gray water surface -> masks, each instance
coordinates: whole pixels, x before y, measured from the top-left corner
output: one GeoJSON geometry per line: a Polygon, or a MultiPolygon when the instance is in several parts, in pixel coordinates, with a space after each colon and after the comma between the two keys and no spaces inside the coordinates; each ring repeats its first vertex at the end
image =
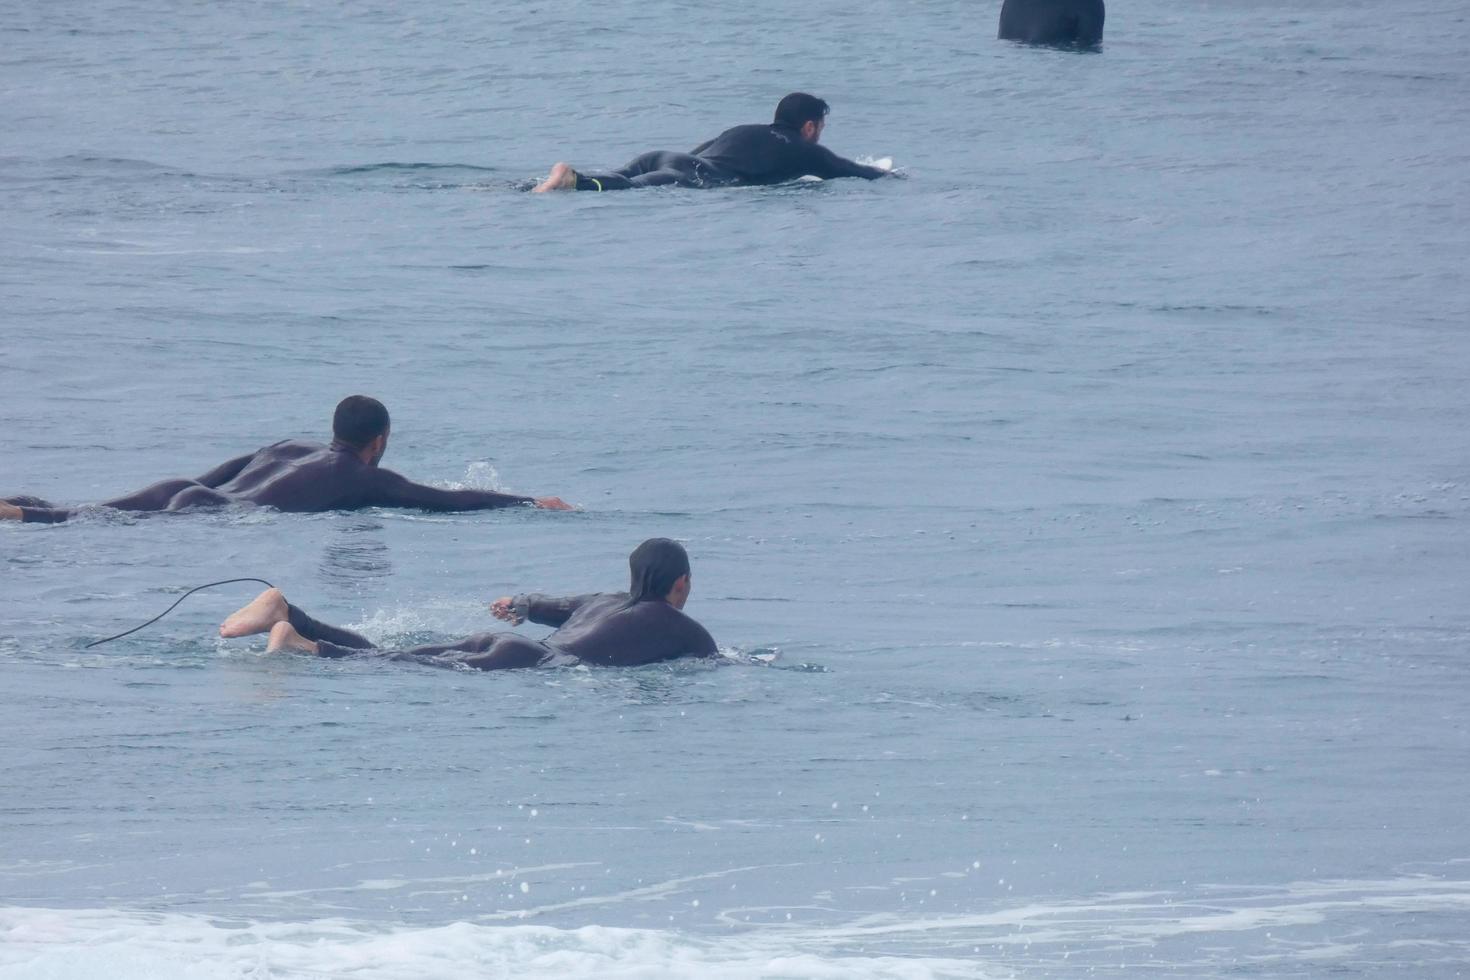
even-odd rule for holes
{"type": "Polygon", "coordinates": [[[1032,50],[993,40],[996,4],[605,4],[582,8],[461,4],[188,6],[143,2],[0,6],[0,492],[96,501],[289,437],[324,437],[332,405],[354,391],[378,395],[395,416],[389,465],[419,480],[563,495],[579,512],[89,515],[61,527],[0,527],[0,975],[11,977],[601,976],[1448,977],[1470,973],[1467,682],[1470,462],[1467,440],[1470,17],[1455,3],[1115,3],[1100,54],[1032,50]],[[684,540],[695,563],[691,612],[726,651],[719,664],[483,674],[271,655],[213,632],[254,586],[198,594],[153,628],[92,651],[83,644],[153,617],[189,585],[243,574],[268,578],[311,613],[395,644],[494,628],[483,603],[506,592],[620,589],[630,548],[652,534],[684,540]],[[810,89],[834,104],[824,141],[849,157],[892,158],[906,180],[536,198],[517,189],[558,160],[609,168],[648,148],[687,148],[732,124],[762,120],[790,89],[810,89]]]}

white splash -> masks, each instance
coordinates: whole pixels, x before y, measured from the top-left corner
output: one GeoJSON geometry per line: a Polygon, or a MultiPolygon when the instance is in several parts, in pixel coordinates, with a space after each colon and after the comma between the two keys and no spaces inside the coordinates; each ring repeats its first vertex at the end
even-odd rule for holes
{"type": "Polygon", "coordinates": [[[458,482],[451,482],[447,484],[449,489],[473,489],[505,492],[506,490],[495,467],[487,461],[476,461],[468,465],[463,479],[458,482]]]}

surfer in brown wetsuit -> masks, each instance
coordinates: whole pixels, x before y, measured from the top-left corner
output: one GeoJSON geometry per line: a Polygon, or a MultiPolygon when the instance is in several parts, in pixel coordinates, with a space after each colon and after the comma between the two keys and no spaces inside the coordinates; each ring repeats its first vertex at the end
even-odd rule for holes
{"type": "MultiPolygon", "coordinates": [[[[572,509],[558,497],[533,497],[475,489],[451,490],[415,483],[397,473],[378,466],[388,444],[390,421],[386,408],[376,399],[354,394],[338,404],[333,417],[333,440],[329,446],[302,440],[284,440],[224,463],[196,479],[167,479],[129,495],[105,502],[99,506],[134,512],[174,511],[247,502],[291,512],[313,512],[381,507],[414,508],[433,511],[466,511],[525,505],[556,510],[572,509]]],[[[0,500],[0,519],[45,523],[60,523],[75,515],[77,508],[60,507],[34,497],[11,497],[0,500]]]]}
{"type": "Polygon", "coordinates": [[[773,123],[736,126],[694,148],[691,152],[653,151],[641,155],[617,172],[590,174],[579,173],[565,163],[556,163],[548,177],[533,189],[538,193],[560,190],[603,191],[655,186],[709,187],[778,184],[806,176],[828,179],[854,176],[872,180],[887,175],[890,171],[848,160],[819,145],[829,107],[823,99],[799,92],[786,95],[777,106],[773,123]]]}
{"type": "Polygon", "coordinates": [[[509,632],[477,634],[452,643],[421,646],[402,651],[380,650],[360,634],[319,622],[286,601],[282,591],[272,588],[226,619],[219,629],[222,637],[236,637],[269,632],[268,651],[293,650],[331,658],[366,655],[433,665],[486,670],[553,665],[637,666],[689,656],[708,656],[717,652],[714,640],[700,624],[682,612],[691,590],[690,566],[685,548],[668,538],[651,538],[630,554],[630,592],[554,598],[535,594],[502,597],[490,605],[492,614],[515,625],[526,620],[558,628],[541,642],[509,632]]]}

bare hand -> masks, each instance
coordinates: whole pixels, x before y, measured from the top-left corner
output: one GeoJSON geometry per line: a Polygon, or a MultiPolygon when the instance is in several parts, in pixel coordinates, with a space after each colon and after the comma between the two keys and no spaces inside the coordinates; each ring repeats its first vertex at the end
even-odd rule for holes
{"type": "Polygon", "coordinates": [[[535,498],[534,503],[537,508],[550,510],[565,511],[574,510],[573,506],[567,503],[560,498],[555,496],[549,496],[547,497],[535,498]]]}
{"type": "Polygon", "coordinates": [[[20,507],[4,502],[0,502],[0,520],[12,520],[19,521],[23,520],[23,513],[20,507]]]}
{"type": "Polygon", "coordinates": [[[497,618],[509,622],[513,625],[519,625],[524,619],[514,611],[514,599],[510,597],[501,597],[493,602],[490,606],[491,613],[497,618]]]}

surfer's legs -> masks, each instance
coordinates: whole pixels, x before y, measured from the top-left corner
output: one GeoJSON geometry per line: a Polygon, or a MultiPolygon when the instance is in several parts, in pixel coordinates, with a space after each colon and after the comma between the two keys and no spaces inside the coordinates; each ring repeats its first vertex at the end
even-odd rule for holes
{"type": "Polygon", "coordinates": [[[271,631],[279,624],[285,623],[308,641],[326,641],[343,648],[356,649],[372,648],[371,642],[364,637],[351,631],[319,622],[287,602],[280,589],[271,588],[264,591],[248,604],[226,618],[219,630],[221,637],[239,637],[271,631]]]}
{"type": "MultiPolygon", "coordinates": [[[[439,667],[469,667],[481,670],[505,669],[537,666],[550,652],[539,644],[513,633],[490,633],[476,634],[452,643],[424,645],[400,651],[379,651],[371,648],[338,642],[340,635],[332,639],[320,638],[297,628],[295,616],[291,621],[278,623],[271,630],[269,650],[293,649],[323,657],[336,658],[371,652],[392,660],[439,667]]],[[[362,640],[353,634],[309,621],[316,628],[362,640]]]]}
{"type": "Polygon", "coordinates": [[[314,619],[295,606],[288,605],[287,621],[292,628],[309,640],[329,643],[337,647],[355,650],[369,649],[374,646],[366,637],[344,628],[329,625],[314,619]]]}
{"type": "Polygon", "coordinates": [[[533,189],[533,193],[544,193],[559,190],[572,190],[577,189],[578,174],[565,162],[558,162],[553,167],[548,177],[533,189]]]}
{"type": "MultiPolygon", "coordinates": [[[[190,479],[176,478],[158,482],[128,495],[104,502],[98,506],[131,512],[175,511],[196,507],[222,506],[232,501],[227,495],[190,479]]],[[[39,523],[56,523],[68,520],[74,509],[56,507],[36,497],[13,497],[0,501],[0,511],[0,519],[13,519],[39,523]]]]}
{"type": "Polygon", "coordinates": [[[0,498],[0,502],[20,507],[30,507],[48,509],[56,509],[57,505],[38,497],[23,495],[0,498]]]}
{"type": "Polygon", "coordinates": [[[555,165],[547,178],[532,190],[536,193],[542,193],[561,190],[573,190],[596,191],[629,189],[635,185],[629,178],[620,173],[588,175],[579,174],[568,165],[560,162],[555,165]]]}
{"type": "Polygon", "coordinates": [[[360,634],[317,621],[296,607],[286,604],[285,617],[276,621],[269,627],[270,633],[267,652],[274,652],[285,649],[295,650],[329,658],[339,658],[375,650],[373,644],[360,634]]]}
{"type": "Polygon", "coordinates": [[[57,507],[53,504],[40,498],[23,495],[18,495],[0,499],[0,520],[10,520],[40,523],[58,523],[66,520],[70,513],[69,509],[57,507]]]}
{"type": "Polygon", "coordinates": [[[192,485],[182,489],[173,496],[166,509],[170,511],[179,511],[196,507],[218,507],[228,505],[233,501],[227,495],[215,489],[202,485],[192,485]]]}
{"type": "Polygon", "coordinates": [[[545,660],[549,652],[543,645],[516,634],[502,633],[494,634],[495,642],[485,650],[459,658],[460,662],[469,667],[480,670],[512,669],[536,667],[545,660]]]}
{"type": "Polygon", "coordinates": [[[581,191],[607,191],[631,189],[637,185],[634,181],[618,172],[589,175],[577,174],[574,189],[581,191]]]}
{"type": "Polygon", "coordinates": [[[547,648],[518,634],[501,632],[476,634],[450,645],[421,647],[393,655],[394,660],[411,660],[438,665],[461,665],[481,670],[509,669],[537,666],[549,653],[547,648]]]}
{"type": "Polygon", "coordinates": [[[540,644],[514,633],[480,633],[451,643],[425,645],[401,651],[378,651],[368,639],[352,631],[320,622],[286,601],[280,590],[272,588],[261,593],[256,599],[227,618],[220,628],[221,636],[233,637],[270,632],[268,651],[295,650],[329,658],[338,658],[368,652],[380,653],[390,659],[439,666],[466,666],[483,670],[536,666],[551,652],[540,644]]]}
{"type": "Polygon", "coordinates": [[[277,652],[283,650],[292,650],[324,656],[342,656],[342,653],[323,652],[321,644],[302,637],[288,621],[282,621],[275,624],[270,630],[267,652],[277,652]]]}
{"type": "Polygon", "coordinates": [[[546,180],[534,189],[538,192],[557,190],[604,191],[656,186],[675,185],[687,187],[701,187],[724,182],[707,163],[695,156],[669,151],[651,151],[640,155],[619,170],[604,174],[580,174],[564,163],[558,163],[546,180]]]}
{"type": "Polygon", "coordinates": [[[713,171],[700,159],[689,154],[666,151],[655,151],[641,155],[617,173],[628,177],[632,186],[639,187],[676,185],[686,187],[701,187],[712,181],[713,171]]]}
{"type": "Polygon", "coordinates": [[[120,510],[137,512],[174,511],[196,506],[219,506],[231,502],[227,496],[192,479],[175,478],[158,482],[132,494],[101,503],[100,505],[120,510]]]}
{"type": "Polygon", "coordinates": [[[508,670],[514,667],[534,667],[547,657],[548,648],[517,633],[477,633],[450,647],[445,653],[453,656],[454,660],[476,670],[508,670]]]}
{"type": "Polygon", "coordinates": [[[104,502],[100,505],[120,510],[131,511],[160,511],[167,510],[175,495],[198,484],[192,479],[177,478],[158,482],[128,495],[104,502]]]}
{"type": "Polygon", "coordinates": [[[268,651],[273,652],[282,649],[295,649],[317,654],[316,644],[301,635],[293,624],[293,617],[305,625],[316,623],[288,604],[281,590],[271,587],[259,594],[255,599],[226,618],[219,628],[221,637],[238,637],[269,632],[268,651]]]}
{"type": "Polygon", "coordinates": [[[290,607],[280,589],[270,588],[261,593],[252,601],[227,617],[219,628],[219,636],[228,638],[246,636],[269,631],[275,624],[288,620],[290,607]]]}

